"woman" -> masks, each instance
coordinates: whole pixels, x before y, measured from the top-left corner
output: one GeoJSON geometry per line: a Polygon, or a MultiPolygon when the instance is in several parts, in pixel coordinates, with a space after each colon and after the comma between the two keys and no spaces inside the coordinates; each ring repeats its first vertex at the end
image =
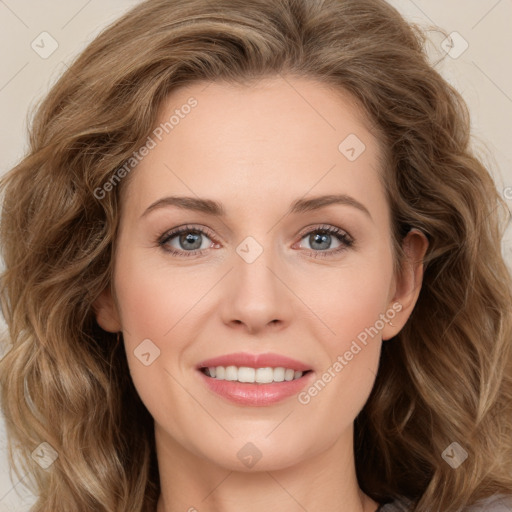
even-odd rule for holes
{"type": "Polygon", "coordinates": [[[35,511],[140,511],[323,510],[356,512],[490,510],[512,510],[511,280],[500,252],[503,205],[491,177],[469,148],[469,116],[463,99],[426,61],[423,35],[382,0],[270,1],[147,0],[99,35],[61,78],[40,106],[31,128],[30,153],[2,181],[3,202],[1,240],[4,262],[2,303],[13,346],[1,362],[2,403],[11,442],[19,445],[25,468],[37,481],[35,511]]]}

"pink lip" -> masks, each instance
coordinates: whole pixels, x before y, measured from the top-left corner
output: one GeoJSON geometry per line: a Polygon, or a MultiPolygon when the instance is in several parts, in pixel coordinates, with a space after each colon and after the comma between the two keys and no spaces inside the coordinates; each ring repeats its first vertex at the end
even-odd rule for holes
{"type": "Polygon", "coordinates": [[[282,367],[304,372],[308,370],[312,370],[310,366],[292,358],[273,353],[254,354],[239,352],[216,357],[202,361],[196,368],[200,377],[210,390],[224,398],[239,405],[262,406],[273,404],[298,393],[304,387],[314,379],[315,372],[311,371],[299,378],[291,381],[275,382],[266,384],[246,383],[216,379],[208,376],[200,370],[201,368],[221,366],[243,366],[255,368],[275,367],[282,367]]]}
{"type": "Polygon", "coordinates": [[[242,383],[234,381],[221,380],[207,376],[206,374],[198,370],[197,373],[209,389],[225,399],[238,405],[257,406],[267,406],[278,402],[296,394],[303,388],[314,380],[315,376],[315,372],[311,371],[299,378],[291,381],[275,382],[266,384],[248,383],[242,383]]]}
{"type": "Polygon", "coordinates": [[[302,371],[310,370],[312,368],[304,363],[294,359],[274,353],[253,354],[240,352],[220,356],[205,360],[197,365],[197,369],[206,367],[227,366],[235,366],[240,367],[242,366],[255,368],[274,367],[272,368],[281,367],[302,371]]]}

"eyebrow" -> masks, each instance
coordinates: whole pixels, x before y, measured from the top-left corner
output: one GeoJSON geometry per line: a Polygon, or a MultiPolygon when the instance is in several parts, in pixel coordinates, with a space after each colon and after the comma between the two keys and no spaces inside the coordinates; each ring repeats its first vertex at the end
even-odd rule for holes
{"type": "MultiPolygon", "coordinates": [[[[142,214],[141,218],[145,216],[150,212],[164,207],[173,206],[183,209],[196,211],[218,217],[225,218],[226,212],[222,204],[213,200],[194,197],[178,196],[168,196],[160,199],[151,204],[142,214]]],[[[368,209],[361,203],[351,196],[344,194],[335,194],[318,196],[306,199],[300,198],[295,201],[291,204],[287,214],[310,212],[334,204],[338,204],[350,206],[358,209],[364,213],[373,221],[372,217],[368,209]]]]}

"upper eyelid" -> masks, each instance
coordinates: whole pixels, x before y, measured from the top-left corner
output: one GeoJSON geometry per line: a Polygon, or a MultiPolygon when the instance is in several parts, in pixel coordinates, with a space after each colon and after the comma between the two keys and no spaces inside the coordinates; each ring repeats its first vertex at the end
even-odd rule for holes
{"type": "Polygon", "coordinates": [[[302,236],[315,231],[321,231],[325,230],[328,231],[333,229],[337,232],[332,234],[345,235],[350,239],[353,240],[353,238],[348,231],[343,228],[336,226],[328,224],[312,224],[300,230],[297,236],[302,236]]]}
{"type": "Polygon", "coordinates": [[[186,225],[174,228],[173,228],[164,232],[158,239],[164,241],[170,238],[173,238],[182,232],[193,231],[198,231],[210,237],[215,238],[215,236],[211,235],[212,231],[204,226],[197,226],[186,225]]]}

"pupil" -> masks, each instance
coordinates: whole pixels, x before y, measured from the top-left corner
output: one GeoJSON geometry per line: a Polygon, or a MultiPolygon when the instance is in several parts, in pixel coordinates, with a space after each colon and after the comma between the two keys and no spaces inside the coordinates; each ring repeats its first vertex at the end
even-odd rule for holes
{"type": "MultiPolygon", "coordinates": [[[[187,233],[184,238],[184,240],[188,243],[194,243],[195,240],[196,244],[199,239],[200,234],[195,234],[187,233]]],[[[190,247],[193,249],[199,248],[201,244],[199,240],[199,245],[198,243],[197,247],[191,247],[189,244],[189,248],[190,247]]],[[[183,241],[183,236],[182,239],[183,241]]]]}
{"type": "MultiPolygon", "coordinates": [[[[319,243],[321,243],[329,240],[330,239],[330,235],[328,234],[317,234],[313,235],[314,242],[310,245],[315,249],[314,244],[319,243]],[[318,240],[319,238],[322,239],[320,242],[318,240]]],[[[320,247],[321,250],[322,249],[326,249],[327,247],[320,247]]],[[[319,248],[319,247],[315,247],[318,248],[319,248]]]]}

